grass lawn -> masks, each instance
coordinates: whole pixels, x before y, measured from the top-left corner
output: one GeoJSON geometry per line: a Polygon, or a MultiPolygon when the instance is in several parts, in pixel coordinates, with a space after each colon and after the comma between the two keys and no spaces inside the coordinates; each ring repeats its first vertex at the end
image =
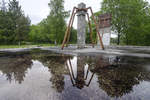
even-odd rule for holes
{"type": "Polygon", "coordinates": [[[25,48],[38,47],[42,47],[55,46],[52,44],[37,44],[33,45],[19,45],[21,46],[17,45],[0,45],[0,49],[14,48],[25,48]]]}

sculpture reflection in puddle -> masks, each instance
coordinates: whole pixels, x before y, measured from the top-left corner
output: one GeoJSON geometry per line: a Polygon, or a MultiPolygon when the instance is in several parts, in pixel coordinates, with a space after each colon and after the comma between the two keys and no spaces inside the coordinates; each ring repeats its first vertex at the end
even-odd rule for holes
{"type": "Polygon", "coordinates": [[[146,71],[142,64],[141,65],[140,59],[137,59],[133,60],[133,58],[125,57],[111,56],[113,57],[107,56],[109,57],[99,56],[77,56],[77,66],[74,66],[72,62],[74,60],[69,59],[66,63],[71,81],[73,85],[74,86],[80,89],[83,89],[85,85],[86,86],[88,87],[90,84],[93,78],[97,77],[97,81],[99,84],[100,89],[104,90],[107,94],[108,96],[113,97],[121,97],[127,94],[130,94],[133,90],[133,86],[139,85],[141,81],[145,80],[145,78],[150,76],[149,72],[146,71]],[[87,71],[85,69],[86,66],[88,66],[87,71]],[[74,67],[77,67],[77,70],[74,70],[74,67]],[[93,74],[90,75],[88,74],[89,72],[93,74]],[[140,61],[138,62],[134,63],[138,60],[140,61]],[[87,81],[87,77],[91,77],[88,79],[87,81]],[[75,78],[75,73],[77,73],[76,76],[75,78]]]}
{"type": "Polygon", "coordinates": [[[89,80],[87,80],[87,78],[89,74],[89,65],[86,73],[86,75],[84,75],[85,73],[86,61],[84,57],[82,57],[78,56],[77,59],[77,75],[75,78],[74,72],[72,66],[73,66],[70,59],[69,59],[67,63],[66,61],[66,65],[68,69],[70,78],[73,85],[74,86],[80,89],[84,88],[84,86],[88,86],[87,87],[90,85],[92,78],[93,80],[94,73],[91,75],[89,80]],[[87,81],[89,82],[86,82],[87,81]]]}
{"type": "MultiPolygon", "coordinates": [[[[96,96],[96,94],[97,94],[101,96],[104,94],[101,95],[101,91],[105,92],[106,96],[107,97],[111,98],[112,97],[123,97],[128,98],[128,94],[129,95],[133,96],[137,93],[134,89],[137,85],[142,85],[140,84],[144,81],[150,82],[150,70],[149,70],[144,67],[145,65],[149,66],[150,65],[149,61],[150,59],[142,58],[130,57],[126,57],[122,56],[122,57],[107,55],[85,56],[80,55],[75,57],[64,55],[58,54],[54,54],[46,52],[47,53],[42,53],[37,55],[36,53],[31,55],[21,55],[10,57],[1,58],[0,61],[0,70],[6,77],[10,81],[14,80],[21,84],[24,80],[28,73],[25,73],[29,70],[28,69],[32,70],[32,61],[33,59],[38,61],[42,63],[49,71],[51,75],[47,76],[49,80],[51,83],[51,87],[53,87],[56,91],[56,92],[61,94],[65,96],[69,94],[71,95],[71,98],[74,93],[76,93],[76,95],[80,95],[81,98],[85,98],[79,94],[83,93],[89,93],[89,94],[93,93],[92,95],[96,96]],[[70,77],[69,82],[68,81],[68,77],[70,77]],[[132,94],[133,91],[135,94],[133,95],[132,94]],[[71,78],[71,82],[70,81],[71,78]],[[70,86],[71,83],[71,87],[70,86]]],[[[140,88],[139,90],[144,90],[140,88]]],[[[34,77],[36,76],[32,76],[30,77],[34,77]]],[[[63,99],[66,100],[68,99],[63,99]]]]}

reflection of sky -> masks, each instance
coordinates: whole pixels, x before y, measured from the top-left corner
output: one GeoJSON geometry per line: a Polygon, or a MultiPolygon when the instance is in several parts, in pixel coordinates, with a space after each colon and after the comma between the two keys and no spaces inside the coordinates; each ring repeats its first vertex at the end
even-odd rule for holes
{"type": "MultiPolygon", "coordinates": [[[[132,96],[139,98],[139,99],[142,98],[142,100],[149,100],[150,96],[149,94],[150,92],[150,82],[146,81],[142,81],[141,83],[140,81],[140,84],[133,86],[133,90],[129,95],[128,93],[128,97],[134,97],[132,96]]],[[[125,98],[125,96],[121,97],[124,98],[125,98]]]]}
{"type": "MultiPolygon", "coordinates": [[[[83,89],[79,89],[77,88],[72,86],[69,75],[67,74],[63,75],[65,76],[64,83],[65,81],[65,87],[62,93],[60,93],[56,92],[56,89],[52,87],[52,82],[51,84],[50,79],[52,76],[51,69],[48,69],[48,67],[43,65],[44,64],[37,60],[32,60],[33,63],[32,68],[27,70],[26,76],[21,84],[18,84],[15,80],[10,83],[7,80],[6,82],[6,77],[4,76],[2,72],[0,72],[0,98],[3,100],[48,100],[61,100],[60,97],[64,98],[64,100],[77,100],[74,98],[78,98],[78,100],[87,100],[90,98],[93,100],[116,100],[115,96],[114,98],[109,97],[105,91],[100,88],[100,84],[98,82],[98,75],[96,74],[94,74],[94,76],[91,82],[89,87],[86,87],[86,85],[83,89]]],[[[122,100],[122,99],[129,100],[132,98],[132,100],[138,100],[136,99],[141,98],[144,100],[149,100],[150,94],[149,96],[150,90],[150,82],[146,81],[141,81],[140,84],[136,85],[134,85],[132,91],[130,91],[130,93],[125,95],[119,98],[122,100]]],[[[73,66],[73,70],[76,77],[77,65],[77,57],[74,57],[71,61],[71,62],[73,66]]],[[[92,75],[92,72],[90,72],[87,80],[89,80],[91,75],[92,75]]],[[[85,68],[86,66],[85,71],[86,71],[88,66],[86,63],[85,68]]]]}
{"type": "Polygon", "coordinates": [[[2,75],[3,74],[0,70],[0,75],[2,75]]]}
{"type": "Polygon", "coordinates": [[[51,76],[48,70],[48,68],[43,66],[43,64],[38,61],[33,61],[33,65],[31,69],[29,70],[28,71],[26,77],[25,77],[23,82],[21,83],[23,84],[18,84],[14,79],[13,83],[12,81],[11,84],[7,81],[4,82],[6,83],[1,84],[2,83],[0,79],[0,95],[1,100],[49,100],[49,97],[53,95],[53,93],[55,93],[54,89],[51,88],[51,83],[49,81],[50,76],[51,76]]]}
{"type": "MultiPolygon", "coordinates": [[[[43,18],[46,18],[49,13],[50,10],[49,9],[48,4],[50,0],[18,0],[20,3],[22,7],[25,12],[26,15],[29,15],[30,19],[31,17],[32,24],[36,24],[40,22],[43,18]]],[[[94,12],[98,11],[100,8],[100,2],[103,0],[98,1],[100,0],[95,0],[93,3],[93,0],[81,0],[83,1],[79,0],[64,0],[65,2],[64,6],[66,11],[71,10],[72,10],[75,5],[76,7],[79,3],[83,2],[87,4],[87,6],[91,6],[93,8],[94,12]]],[[[76,28],[76,21],[74,25],[76,28]]],[[[7,1],[9,0],[5,0],[7,1]]]]}

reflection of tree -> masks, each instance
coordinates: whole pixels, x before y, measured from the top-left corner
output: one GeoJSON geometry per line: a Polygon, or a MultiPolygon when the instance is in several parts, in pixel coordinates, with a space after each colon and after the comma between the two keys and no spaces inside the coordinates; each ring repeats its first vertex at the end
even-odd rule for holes
{"type": "MultiPolygon", "coordinates": [[[[125,94],[126,94],[133,90],[132,89],[134,85],[139,84],[140,81],[145,79],[145,76],[148,76],[148,72],[147,74],[144,68],[139,65],[142,65],[137,62],[136,61],[136,65],[134,61],[132,61],[129,57],[128,59],[123,57],[119,58],[117,57],[113,58],[112,57],[113,61],[108,57],[109,58],[100,57],[100,56],[98,57],[92,57],[88,59],[88,62],[93,62],[92,63],[92,67],[93,66],[95,66],[95,68],[91,68],[91,71],[94,72],[98,75],[98,82],[101,88],[109,95],[113,97],[117,97],[122,96],[125,94]]],[[[91,63],[89,63],[90,65],[91,63]]]]}
{"type": "Polygon", "coordinates": [[[50,72],[51,72],[52,76],[51,75],[50,81],[52,82],[53,88],[54,88],[58,91],[56,92],[62,92],[64,89],[64,84],[65,86],[64,79],[64,75],[67,74],[68,74],[68,72],[66,68],[65,67],[65,63],[67,60],[68,58],[69,60],[70,56],[65,56],[58,54],[49,54],[45,55],[42,55],[37,58],[39,60],[46,66],[48,67],[50,72]]]}
{"type": "MultiPolygon", "coordinates": [[[[0,66],[1,64],[0,69],[6,76],[7,78],[10,82],[14,79],[13,78],[17,81],[19,82],[17,83],[21,84],[22,80],[23,81],[26,74],[27,69],[30,68],[31,68],[32,60],[31,62],[31,57],[26,55],[13,55],[13,56],[6,58],[4,58],[5,61],[0,60],[0,66]]],[[[3,59],[2,57],[1,59],[3,59]]]]}
{"type": "MultiPolygon", "coordinates": [[[[93,77],[93,75],[97,75],[99,86],[102,89],[110,96],[115,97],[119,97],[123,96],[123,95],[131,92],[134,85],[139,84],[140,81],[145,80],[150,80],[150,73],[142,66],[145,64],[150,61],[143,58],[123,57],[111,56],[85,56],[79,55],[81,56],[77,56],[77,77],[75,77],[74,76],[73,85],[80,89],[84,89],[84,86],[89,86],[90,83],[93,77]],[[85,65],[88,65],[90,75],[92,72],[92,75],[88,77],[90,79],[86,80],[86,76],[87,72],[85,72],[85,65]]],[[[47,67],[48,67],[50,72],[51,72],[52,77],[51,75],[50,81],[52,82],[53,89],[54,88],[59,92],[61,93],[64,89],[65,81],[64,82],[65,76],[66,75],[70,75],[69,71],[67,70],[66,61],[69,65],[69,59],[72,59],[72,56],[57,54],[49,52],[44,52],[38,53],[40,52],[34,53],[33,51],[32,55],[23,54],[15,55],[11,56],[13,57],[5,57],[3,62],[3,59],[4,56],[0,58],[0,69],[7,77],[9,81],[13,80],[13,77],[17,82],[21,83],[24,79],[26,72],[28,68],[31,68],[31,63],[32,65],[31,59],[39,60],[41,62],[47,67]]]]}
{"type": "MultiPolygon", "coordinates": [[[[98,71],[98,77],[99,83],[101,88],[105,90],[105,93],[106,91],[108,95],[113,96],[121,96],[132,91],[132,87],[137,84],[139,84],[139,80],[135,79],[139,77],[138,76],[139,73],[134,70],[130,69],[132,70],[128,70],[128,67],[127,69],[125,68],[120,68],[106,69],[108,68],[101,70],[98,71]]],[[[131,65],[129,68],[132,67],[131,65]]]]}

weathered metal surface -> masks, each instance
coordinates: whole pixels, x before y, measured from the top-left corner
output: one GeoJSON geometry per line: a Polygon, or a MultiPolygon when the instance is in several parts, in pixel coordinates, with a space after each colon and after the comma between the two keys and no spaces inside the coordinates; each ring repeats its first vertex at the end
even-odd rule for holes
{"type": "Polygon", "coordinates": [[[64,39],[62,45],[62,49],[63,49],[67,39],[68,33],[71,23],[73,16],[74,13],[76,8],[74,6],[72,13],[69,23],[67,29],[65,33],[64,39]]]}
{"type": "Polygon", "coordinates": [[[72,28],[73,22],[74,24],[74,20],[76,13],[76,11],[73,15],[72,22],[71,20],[71,25],[69,29],[67,40],[66,45],[68,44],[70,37],[70,33],[72,28]]]}
{"type": "MultiPolygon", "coordinates": [[[[102,39],[104,46],[109,46],[110,45],[111,33],[111,21],[112,17],[111,19],[111,14],[107,13],[103,14],[102,13],[99,17],[99,30],[102,35],[102,39]]],[[[97,43],[98,45],[100,44],[98,43],[97,43]]]]}
{"type": "Polygon", "coordinates": [[[92,12],[92,17],[96,26],[96,30],[100,41],[100,44],[103,50],[104,50],[104,47],[102,39],[98,29],[98,23],[97,25],[96,20],[95,18],[92,10],[91,7],[86,8],[86,5],[84,3],[80,3],[78,6],[78,8],[74,7],[73,10],[68,26],[66,31],[62,45],[62,50],[64,47],[66,43],[66,46],[69,41],[70,37],[70,33],[74,20],[74,18],[77,12],[78,19],[77,24],[77,44],[78,46],[76,47],[80,48],[84,48],[85,47],[86,31],[86,15],[87,15],[89,23],[90,33],[90,38],[92,42],[93,45],[92,45],[94,48],[94,43],[92,39],[92,30],[90,21],[89,14],[87,12],[90,8],[91,14],[92,12]]]}
{"type": "MultiPolygon", "coordinates": [[[[100,28],[99,30],[101,34],[102,32],[102,39],[104,46],[109,46],[110,45],[111,33],[111,27],[106,27],[104,28],[100,28]]],[[[99,45],[99,41],[97,44],[99,45]]]]}
{"type": "Polygon", "coordinates": [[[96,26],[96,30],[99,38],[102,49],[104,50],[104,47],[102,39],[100,34],[99,31],[98,24],[97,26],[96,19],[95,18],[91,7],[89,7],[90,10],[92,14],[92,17],[96,26]]]}
{"type": "Polygon", "coordinates": [[[111,21],[112,17],[111,19],[111,14],[107,13],[103,14],[102,13],[99,17],[99,27],[102,28],[111,27],[111,21]]]}
{"type": "Polygon", "coordinates": [[[92,38],[93,38],[92,34],[93,36],[93,33],[90,20],[89,14],[87,12],[88,21],[90,33],[90,38],[92,43],[93,49],[94,47],[94,42],[92,38]]]}

